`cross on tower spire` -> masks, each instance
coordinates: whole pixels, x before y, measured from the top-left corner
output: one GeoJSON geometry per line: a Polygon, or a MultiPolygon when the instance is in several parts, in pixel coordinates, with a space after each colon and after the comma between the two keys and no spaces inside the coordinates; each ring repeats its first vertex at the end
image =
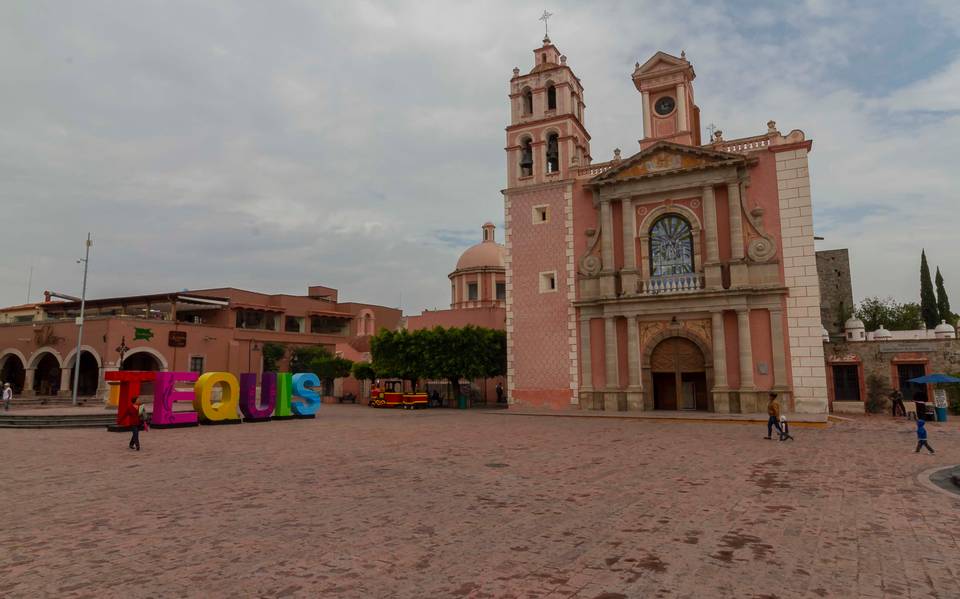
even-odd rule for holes
{"type": "Polygon", "coordinates": [[[538,20],[543,21],[545,26],[545,34],[544,41],[549,41],[548,26],[548,20],[554,15],[545,10],[541,16],[538,20]]]}

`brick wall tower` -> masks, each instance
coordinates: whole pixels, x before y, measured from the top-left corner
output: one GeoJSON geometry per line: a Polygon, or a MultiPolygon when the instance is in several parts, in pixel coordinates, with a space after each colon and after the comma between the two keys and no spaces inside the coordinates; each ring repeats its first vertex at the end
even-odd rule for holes
{"type": "Polygon", "coordinates": [[[524,75],[515,67],[510,83],[511,119],[506,131],[507,187],[504,191],[505,200],[508,363],[508,399],[530,405],[551,405],[557,408],[575,401],[578,375],[576,315],[572,303],[575,297],[574,234],[574,183],[581,166],[590,164],[590,137],[583,123],[585,106],[582,85],[557,48],[545,37],[542,46],[534,50],[534,67],[524,75]]]}

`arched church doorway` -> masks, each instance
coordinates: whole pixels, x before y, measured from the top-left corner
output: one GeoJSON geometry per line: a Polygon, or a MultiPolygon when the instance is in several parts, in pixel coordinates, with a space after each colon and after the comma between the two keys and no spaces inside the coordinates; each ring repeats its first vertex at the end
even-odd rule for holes
{"type": "MultiPolygon", "coordinates": [[[[82,351],[81,353],[77,394],[80,396],[91,396],[95,395],[99,384],[100,373],[99,365],[96,359],[90,352],[82,351]]],[[[71,368],[71,385],[76,375],[75,366],[71,368]]]]}
{"type": "Polygon", "coordinates": [[[708,410],[706,364],[703,353],[697,345],[688,339],[680,337],[671,337],[658,344],[651,354],[651,368],[654,396],[654,408],[660,410],[708,410]]]}
{"type": "Polygon", "coordinates": [[[0,382],[10,384],[14,394],[18,395],[22,392],[25,379],[25,367],[22,361],[18,355],[11,353],[2,357],[2,365],[0,365],[0,382]]]}
{"type": "Polygon", "coordinates": [[[34,376],[34,390],[38,396],[48,396],[57,394],[59,390],[61,377],[61,371],[59,362],[53,354],[49,353],[44,353],[37,364],[34,376]]]}
{"type": "MultiPolygon", "coordinates": [[[[144,351],[131,354],[125,357],[121,365],[121,370],[128,371],[146,371],[153,372],[161,370],[161,365],[158,359],[153,355],[144,351]]],[[[154,382],[146,382],[141,385],[140,390],[141,396],[150,396],[154,394],[154,382]]]]}

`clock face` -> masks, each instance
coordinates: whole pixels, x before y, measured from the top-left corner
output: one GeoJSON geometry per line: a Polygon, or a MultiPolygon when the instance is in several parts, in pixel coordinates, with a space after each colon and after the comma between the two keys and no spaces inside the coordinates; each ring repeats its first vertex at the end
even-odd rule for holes
{"type": "Polygon", "coordinates": [[[675,101],[672,97],[664,96],[657,100],[654,107],[657,114],[663,116],[670,114],[675,109],[675,101]]]}

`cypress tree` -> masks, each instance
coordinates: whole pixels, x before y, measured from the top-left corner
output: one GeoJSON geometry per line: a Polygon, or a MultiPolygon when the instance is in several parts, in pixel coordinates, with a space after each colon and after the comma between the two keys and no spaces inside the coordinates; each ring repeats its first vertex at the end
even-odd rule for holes
{"type": "Polygon", "coordinates": [[[944,285],[944,281],[938,266],[937,266],[935,279],[938,311],[941,320],[944,320],[953,325],[953,315],[951,311],[948,297],[944,285]]]}
{"type": "Polygon", "coordinates": [[[925,251],[922,251],[921,257],[920,286],[921,313],[923,321],[928,329],[934,328],[940,321],[939,312],[929,269],[925,255],[925,251]]]}

